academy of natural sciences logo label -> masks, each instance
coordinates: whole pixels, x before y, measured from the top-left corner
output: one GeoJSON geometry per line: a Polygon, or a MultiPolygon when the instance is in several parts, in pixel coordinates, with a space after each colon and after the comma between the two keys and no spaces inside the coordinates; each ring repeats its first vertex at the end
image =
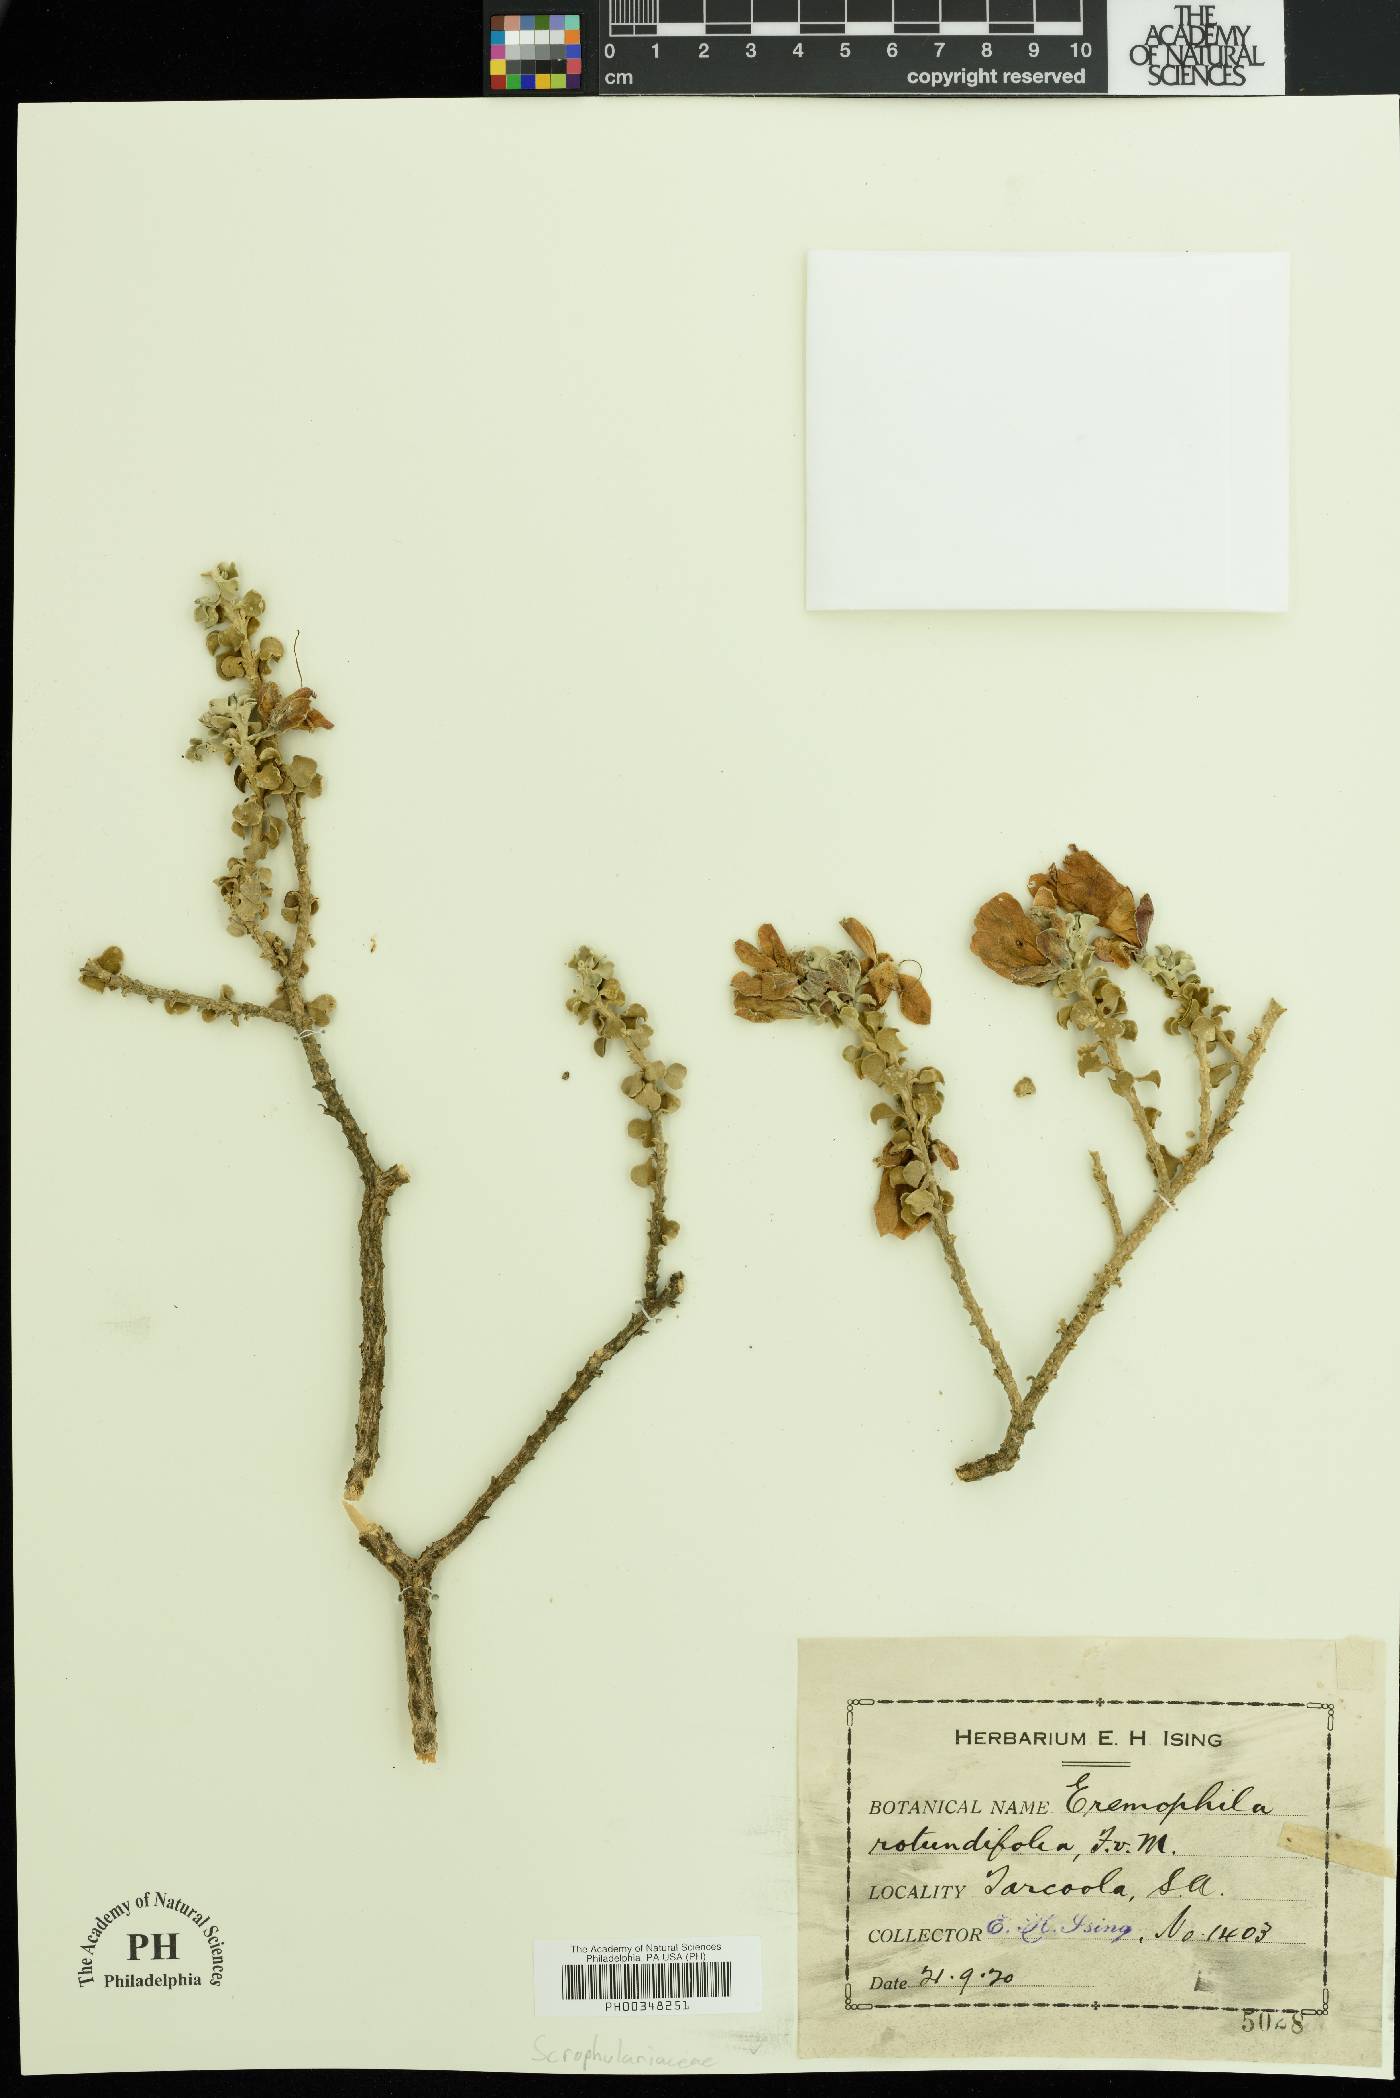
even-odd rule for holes
{"type": "Polygon", "coordinates": [[[1247,85],[1248,71],[1265,63],[1250,23],[1225,24],[1219,20],[1214,4],[1177,4],[1172,18],[1148,29],[1141,41],[1132,46],[1129,55],[1133,65],[1146,68],[1148,85],[1236,87],[1247,85]]]}
{"type": "Polygon", "coordinates": [[[80,1947],[79,1987],[100,1984],[103,1990],[220,1987],[224,1977],[224,1942],[217,1924],[208,1913],[174,1893],[147,1889],[94,1916],[80,1947]]]}

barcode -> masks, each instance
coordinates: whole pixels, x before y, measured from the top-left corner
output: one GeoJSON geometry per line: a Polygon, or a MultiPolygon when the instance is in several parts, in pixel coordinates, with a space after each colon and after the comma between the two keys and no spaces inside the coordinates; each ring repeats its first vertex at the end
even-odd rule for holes
{"type": "Polygon", "coordinates": [[[567,1938],[533,1941],[535,2008],[538,2016],[584,2019],[727,2016],[762,2012],[761,1941],[757,1937],[722,1933],[698,1935],[621,1938],[567,1938]]]}
{"type": "Polygon", "coordinates": [[[681,1997],[706,1999],[727,1998],[732,1994],[733,1962],[727,1959],[715,1961],[652,1961],[599,1963],[565,1962],[560,1974],[561,1996],[565,2002],[670,1999],[681,1997]]]}

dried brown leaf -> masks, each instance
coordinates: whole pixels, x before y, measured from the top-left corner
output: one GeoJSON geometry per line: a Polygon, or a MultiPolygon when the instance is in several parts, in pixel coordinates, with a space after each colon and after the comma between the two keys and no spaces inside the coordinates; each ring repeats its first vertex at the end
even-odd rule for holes
{"type": "Polygon", "coordinates": [[[925,1025],[931,1021],[931,998],[926,988],[919,979],[907,973],[900,973],[897,979],[899,994],[899,1008],[904,1019],[912,1024],[925,1025]]]}
{"type": "Polygon", "coordinates": [[[979,959],[997,974],[1017,984],[1042,984],[1051,981],[1058,972],[1058,964],[1046,957],[1037,927],[1018,900],[1004,891],[985,902],[976,915],[971,947],[979,959]]]}
{"type": "Polygon", "coordinates": [[[772,923],[764,923],[758,929],[757,938],[760,946],[776,965],[783,968],[791,968],[792,958],[772,923]]]}
{"type": "Polygon", "coordinates": [[[876,1214],[878,1223],[883,1213],[887,1221],[880,1224],[881,1234],[894,1236],[898,1240],[905,1240],[927,1224],[928,1216],[910,1217],[902,1203],[899,1183],[888,1176],[883,1176],[881,1196],[877,1200],[876,1214]]]}
{"type": "Polygon", "coordinates": [[[877,1006],[884,1006],[895,987],[898,973],[893,961],[887,958],[878,963],[868,971],[865,980],[867,989],[873,997],[877,1006]]]}
{"type": "MultiPolygon", "coordinates": [[[[1151,901],[1145,897],[1146,925],[1139,927],[1140,908],[1132,892],[1091,854],[1071,844],[1062,864],[1053,865],[1047,873],[1031,876],[1029,887],[1035,897],[1043,890],[1050,891],[1061,908],[1090,915],[1134,950],[1139,946],[1151,921],[1151,901]]],[[[1116,959],[1112,954],[1103,958],[1116,959]]]]}
{"type": "Polygon", "coordinates": [[[879,952],[873,935],[862,921],[854,917],[846,917],[840,921],[843,929],[853,941],[867,963],[875,963],[879,952]]]}
{"type": "Polygon", "coordinates": [[[1092,944],[1094,953],[1104,962],[1120,967],[1128,967],[1134,959],[1137,951],[1135,942],[1131,945],[1123,940],[1097,936],[1092,944]]]}

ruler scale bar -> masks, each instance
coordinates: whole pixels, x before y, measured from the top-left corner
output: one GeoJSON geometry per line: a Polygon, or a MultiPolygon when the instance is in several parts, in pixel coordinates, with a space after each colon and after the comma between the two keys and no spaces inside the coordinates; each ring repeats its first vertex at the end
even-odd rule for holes
{"type": "Polygon", "coordinates": [[[599,13],[607,28],[599,54],[598,89],[603,95],[871,95],[1090,96],[1108,92],[1107,0],[609,0],[599,13]]]}
{"type": "Polygon", "coordinates": [[[1064,0],[1036,0],[1034,5],[971,6],[963,0],[875,0],[804,0],[794,15],[791,0],[707,0],[703,14],[696,14],[696,0],[609,0],[609,35],[638,37],[728,35],[752,37],[821,34],[849,37],[918,33],[957,37],[993,36],[1082,35],[1084,27],[1082,5],[1065,6],[1064,0]]]}
{"type": "MultiPolygon", "coordinates": [[[[1036,35],[1038,26],[1027,22],[1009,23],[999,19],[988,23],[940,23],[925,16],[888,16],[848,21],[804,14],[800,20],[791,16],[779,19],[656,19],[612,25],[608,33],[615,37],[653,37],[721,35],[759,37],[807,34],[848,37],[912,34],[954,36],[1036,35]]],[[[1057,34],[1073,34],[1083,29],[1076,19],[1053,25],[1057,34]]],[[[1046,24],[1038,27],[1044,35],[1046,24]]]]}

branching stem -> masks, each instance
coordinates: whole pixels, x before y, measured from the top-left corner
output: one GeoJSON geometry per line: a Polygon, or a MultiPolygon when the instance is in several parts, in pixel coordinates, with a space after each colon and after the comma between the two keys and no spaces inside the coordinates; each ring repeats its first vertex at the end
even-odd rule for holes
{"type": "Polygon", "coordinates": [[[1103,1307],[1110,1289],[1151,1232],[1214,1156],[1230,1130],[1273,1029],[1284,1009],[1271,1000],[1252,1036],[1227,1097],[1210,1128],[1201,1135],[1171,1177],[1167,1191],[1158,1193],[1135,1226],[1119,1241],[1033,1379],[1018,1406],[1012,1408],[1007,1430],[997,1449],[972,1462],[958,1467],[958,1477],[972,1482],[1010,1469],[1016,1463],[1037,1411],[1064,1362],[1093,1318],[1103,1307]]]}
{"type": "MultiPolygon", "coordinates": [[[[1011,1366],[972,1287],[956,1247],[956,1239],[941,1203],[930,1212],[930,1221],[946,1266],[974,1329],[988,1356],[1013,1412],[1021,1405],[1021,1394],[1011,1366]]],[[[892,1071],[889,1083],[891,1094],[898,1100],[906,1119],[916,1151],[933,1179],[936,1173],[936,1163],[902,1073],[892,1071]]]]}
{"type": "Polygon", "coordinates": [[[265,1005],[150,985],[124,972],[118,972],[111,979],[109,987],[125,996],[136,995],[151,1003],[183,1005],[195,1010],[240,1019],[262,1019],[281,1024],[291,1024],[291,1014],[265,1005]]]}
{"type": "Polygon", "coordinates": [[[290,953],[274,948],[269,958],[281,979],[289,1014],[324,1110],[339,1126],[362,1179],[362,1197],[358,1226],[361,1314],[361,1364],[353,1459],[343,1490],[347,1500],[358,1500],[378,1461],[384,1390],[387,1337],[383,1240],[390,1198],[411,1177],[401,1165],[380,1166],[364,1132],[346,1104],[309,1018],[302,990],[312,911],[309,853],[300,794],[289,786],[284,798],[298,881],[295,936],[290,953]]]}
{"type": "MultiPolygon", "coordinates": [[[[622,1325],[593,1351],[501,1470],[494,1474],[457,1523],[414,1555],[404,1549],[385,1527],[367,1518],[359,1508],[353,1469],[344,1502],[363,1547],[396,1579],[402,1597],[409,1711],[415,1754],[425,1764],[437,1760],[437,1720],[431,1657],[432,1578],[440,1564],[472,1535],[539,1452],[610,1362],[648,1329],[655,1317],[679,1302],[685,1277],[676,1270],[663,1282],[659,1271],[667,1233],[666,1199],[669,1156],[664,1131],[665,1111],[657,1109],[647,1117],[646,1142],[652,1173],[645,1239],[642,1300],[622,1325]]],[[[646,1044],[650,1030],[624,1029],[621,1038],[634,1066],[644,1074],[649,1065],[646,1044]]],[[[366,1424],[362,1413],[362,1428],[372,1435],[378,1418],[366,1424]]],[[[601,1019],[609,1018],[607,1007],[596,1007],[601,1019]]],[[[374,1464],[372,1447],[365,1476],[374,1464]]]]}
{"type": "Polygon", "coordinates": [[[1123,1062],[1117,1043],[1112,1037],[1105,1035],[1101,1041],[1110,1069],[1121,1083],[1116,1087],[1127,1101],[1144,1144],[1150,1168],[1159,1188],[1166,1191],[1171,1179],[1171,1173],[1137,1090],[1136,1079],[1123,1062]]]}
{"type": "Polygon", "coordinates": [[[495,1474],[458,1523],[415,1556],[405,1551],[388,1530],[368,1521],[347,1498],[347,1510],[359,1531],[361,1545],[388,1570],[401,1588],[409,1709],[415,1755],[426,1764],[436,1761],[437,1739],[430,1636],[432,1578],[438,1566],[470,1536],[558,1428],[606,1366],[648,1328],[656,1314],[676,1304],[684,1287],[683,1276],[675,1271],[649,1303],[639,1307],[619,1329],[587,1358],[569,1385],[499,1473],[495,1474]]]}
{"type": "Polygon", "coordinates": [[[1203,1142],[1209,1134],[1212,1124],[1212,1077],[1208,1049],[1198,1036],[1193,1034],[1192,1039],[1198,1072],[1198,1115],[1197,1144],[1203,1142]]]}
{"type": "Polygon", "coordinates": [[[265,1019],[293,1029],[326,1115],[338,1125],[360,1176],[362,1191],[358,1228],[361,1313],[360,1378],[352,1460],[342,1498],[364,1546],[394,1575],[401,1593],[409,1707],[415,1750],[423,1761],[435,1760],[437,1739],[431,1651],[432,1577],[436,1568],[486,1517],[608,1364],[680,1297],[685,1281],[679,1270],[662,1280],[662,1251],[678,1228],[666,1215],[668,1152],[662,1118],[677,1107],[685,1068],[651,1059],[645,1008],[628,1004],[608,962],[582,947],[573,959],[580,989],[567,1003],[580,1019],[592,1019],[599,1053],[620,1037],[636,1069],[622,1086],[646,1117],[632,1122],[630,1133],[645,1144],[648,1162],[633,1168],[632,1180],[650,1187],[641,1303],[611,1337],[596,1348],[543,1418],[454,1526],[414,1557],[358,1506],[378,1461],[384,1398],[387,1333],[384,1234],[391,1197],[410,1177],[401,1165],[382,1166],[336,1083],[319,1036],[335,1000],[305,996],[314,898],[303,802],[322,790],[317,765],[303,753],[287,758],[278,739],[284,729],[330,729],[306,686],[286,695],[266,672],[285,652],[273,636],[255,641],[266,606],[258,592],[244,592],[234,563],[220,563],[206,574],[214,588],[196,601],[195,614],[220,678],[244,688],[209,704],[199,719],[208,734],[191,740],[189,758],[220,751],[243,798],[234,811],[233,830],[244,842],[216,883],[229,908],[228,930],[249,939],[277,978],[279,991],[268,1005],[238,1000],[226,985],[217,997],[160,988],[126,973],[122,950],[113,944],[83,964],[78,977],[89,988],[162,1003],[173,1013],[197,1009],[208,1019],[265,1019]],[[271,898],[269,859],[286,831],[298,884],[282,909],[295,928],[290,942],[267,926],[271,898]]]}

